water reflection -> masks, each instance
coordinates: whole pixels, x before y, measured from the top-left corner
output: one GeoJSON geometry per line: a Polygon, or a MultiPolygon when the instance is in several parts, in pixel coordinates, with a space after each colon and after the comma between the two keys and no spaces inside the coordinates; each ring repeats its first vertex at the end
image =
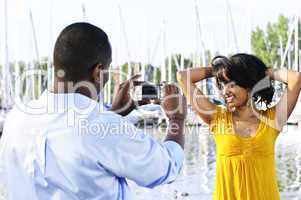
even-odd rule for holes
{"type": "MultiPolygon", "coordinates": [[[[163,200],[181,199],[200,200],[205,200],[212,199],[212,194],[214,186],[215,168],[215,145],[212,137],[208,132],[208,127],[203,127],[191,126],[186,128],[185,163],[181,174],[175,182],[171,184],[158,187],[152,190],[138,187],[134,183],[130,182],[130,184],[137,195],[139,200],[146,200],[150,199],[163,200]]],[[[289,200],[297,200],[301,199],[301,137],[298,133],[301,129],[295,126],[289,126],[284,128],[282,133],[279,136],[276,143],[276,160],[279,188],[281,193],[282,199],[289,200]]],[[[165,129],[151,129],[150,134],[162,141],[164,137],[165,129]]]]}

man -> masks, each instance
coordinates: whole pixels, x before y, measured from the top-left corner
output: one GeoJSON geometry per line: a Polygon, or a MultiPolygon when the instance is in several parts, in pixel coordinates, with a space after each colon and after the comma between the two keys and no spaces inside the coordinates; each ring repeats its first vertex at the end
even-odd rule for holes
{"type": "Polygon", "coordinates": [[[108,79],[108,71],[111,60],[111,47],[107,35],[99,27],[86,23],[76,23],[68,26],[60,34],[56,42],[54,50],[54,68],[55,76],[52,91],[45,91],[38,100],[30,102],[26,108],[17,104],[7,117],[0,148],[0,183],[2,180],[8,189],[8,200],[88,200],[133,199],[126,180],[134,180],[138,185],[150,188],[174,181],[181,169],[183,162],[183,152],[184,142],[183,133],[184,119],[186,115],[185,99],[175,86],[169,85],[165,86],[165,96],[162,105],[169,120],[166,140],[162,144],[137,129],[114,111],[125,116],[134,107],[129,95],[129,85],[135,77],[121,85],[112,106],[112,111],[102,111],[102,102],[97,102],[98,96],[108,79]]]}

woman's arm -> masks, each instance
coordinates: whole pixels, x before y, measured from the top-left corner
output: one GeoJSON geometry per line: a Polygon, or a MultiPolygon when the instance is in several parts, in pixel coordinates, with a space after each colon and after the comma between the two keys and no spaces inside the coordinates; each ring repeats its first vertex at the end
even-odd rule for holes
{"type": "Polygon", "coordinates": [[[267,74],[271,79],[279,81],[283,83],[287,84],[287,88],[280,100],[277,104],[276,107],[276,120],[279,130],[283,129],[282,128],[286,123],[288,119],[296,105],[301,88],[301,73],[296,71],[284,69],[278,69],[275,70],[271,68],[267,70],[267,74]]]}
{"type": "Polygon", "coordinates": [[[208,98],[202,92],[202,91],[197,88],[195,84],[199,81],[212,77],[212,68],[210,67],[204,67],[202,68],[193,68],[185,70],[179,71],[177,73],[177,79],[184,93],[187,98],[189,103],[191,104],[193,108],[199,115],[205,123],[209,124],[212,119],[216,109],[216,105],[210,102],[208,98]]]}

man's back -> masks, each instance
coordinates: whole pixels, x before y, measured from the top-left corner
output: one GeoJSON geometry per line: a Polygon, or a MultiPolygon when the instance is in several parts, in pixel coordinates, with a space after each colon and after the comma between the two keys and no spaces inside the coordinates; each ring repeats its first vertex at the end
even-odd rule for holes
{"type": "Polygon", "coordinates": [[[141,186],[152,187],[160,184],[173,181],[181,168],[183,159],[183,153],[180,147],[174,142],[167,142],[163,145],[156,142],[147,136],[141,133],[134,127],[123,120],[120,116],[110,112],[99,112],[101,106],[96,102],[80,94],[55,94],[46,91],[39,100],[31,103],[36,107],[43,108],[41,113],[26,113],[15,107],[8,116],[4,128],[4,134],[1,140],[0,153],[1,158],[0,175],[2,170],[9,194],[9,199],[15,200],[24,199],[33,200],[60,199],[64,200],[75,199],[129,199],[131,195],[128,188],[125,177],[131,179],[141,186]]]}

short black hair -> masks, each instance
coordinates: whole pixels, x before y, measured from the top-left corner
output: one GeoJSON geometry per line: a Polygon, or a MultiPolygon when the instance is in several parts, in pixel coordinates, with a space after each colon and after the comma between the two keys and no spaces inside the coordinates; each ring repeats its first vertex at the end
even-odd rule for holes
{"type": "Polygon", "coordinates": [[[64,70],[65,75],[62,79],[75,82],[88,78],[96,65],[100,63],[103,64],[110,62],[112,54],[111,46],[107,34],[103,30],[91,24],[83,22],[74,23],[64,28],[58,37],[55,44],[54,49],[53,60],[54,64],[55,74],[60,70],[64,70]]]}
{"type": "MultiPolygon", "coordinates": [[[[213,58],[211,64],[213,68],[213,72],[217,82],[218,87],[221,88],[221,83],[226,83],[230,81],[225,80],[224,75],[241,87],[248,89],[253,89],[256,84],[260,81],[266,77],[266,73],[267,67],[259,58],[250,54],[240,53],[232,56],[228,58],[224,56],[217,56],[213,58]]],[[[272,101],[275,90],[271,83],[270,79],[267,87],[255,92],[253,95],[253,100],[256,102],[264,102],[268,107],[272,101]]]]}

